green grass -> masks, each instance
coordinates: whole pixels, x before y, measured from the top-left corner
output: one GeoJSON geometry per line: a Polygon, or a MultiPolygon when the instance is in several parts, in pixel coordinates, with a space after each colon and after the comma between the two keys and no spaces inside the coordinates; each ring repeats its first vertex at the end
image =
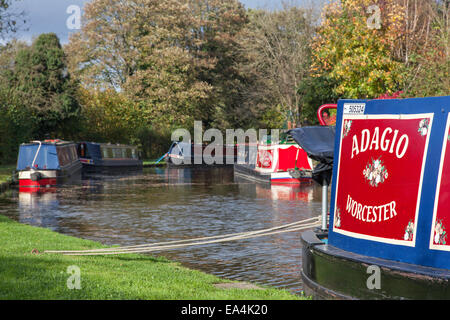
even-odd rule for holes
{"type": "Polygon", "coordinates": [[[205,273],[189,269],[163,258],[135,254],[112,256],[66,256],[55,254],[42,254],[46,250],[78,250],[104,247],[101,244],[60,234],[47,229],[21,224],[0,215],[0,299],[100,299],[98,300],[111,299],[188,300],[194,299],[211,300],[215,299],[228,300],[240,300],[255,299],[259,300],[302,299],[302,297],[291,294],[287,291],[264,287],[263,290],[234,289],[221,289],[214,287],[216,283],[230,282],[205,273]],[[67,272],[68,266],[76,266],[80,268],[81,289],[68,289],[67,282],[70,276],[67,272]],[[36,248],[40,253],[31,253],[36,248]]]}
{"type": "Polygon", "coordinates": [[[159,159],[154,159],[156,160],[143,160],[143,166],[149,167],[150,166],[165,166],[166,164],[165,160],[164,159],[162,160],[158,163],[155,162],[159,159]]]}
{"type": "Polygon", "coordinates": [[[9,181],[12,177],[12,173],[16,166],[14,165],[0,165],[0,184],[9,181]]]}

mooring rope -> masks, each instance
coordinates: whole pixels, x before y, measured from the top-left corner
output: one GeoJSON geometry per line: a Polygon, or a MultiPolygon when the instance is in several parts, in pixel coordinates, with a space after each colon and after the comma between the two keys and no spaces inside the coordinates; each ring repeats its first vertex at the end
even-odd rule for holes
{"type": "Polygon", "coordinates": [[[108,255],[132,253],[143,253],[180,248],[184,247],[226,242],[247,239],[290,232],[299,231],[321,225],[320,224],[320,216],[318,217],[312,218],[284,225],[261,230],[245,232],[214,236],[165,242],[156,243],[131,246],[113,247],[109,248],[82,250],[57,250],[59,251],[48,250],[43,253],[54,253],[66,255],[86,256],[89,255],[108,255]]]}

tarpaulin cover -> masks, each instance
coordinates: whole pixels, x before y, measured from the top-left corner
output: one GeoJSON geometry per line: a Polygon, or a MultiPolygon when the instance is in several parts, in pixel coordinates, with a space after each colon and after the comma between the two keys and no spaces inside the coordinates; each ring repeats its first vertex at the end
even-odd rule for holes
{"type": "MultiPolygon", "coordinates": [[[[38,154],[35,161],[35,168],[40,169],[49,169],[56,170],[60,169],[60,167],[56,150],[56,146],[52,144],[42,144],[38,154]]],[[[39,144],[33,144],[31,145],[24,145],[20,146],[18,159],[17,166],[17,170],[26,170],[31,168],[34,158],[39,147],[39,144]]]]}
{"type": "Polygon", "coordinates": [[[332,173],[334,153],[335,135],[335,127],[319,126],[321,127],[306,127],[293,129],[288,132],[305,152],[307,153],[310,158],[319,162],[314,169],[312,178],[323,186],[324,178],[328,185],[330,185],[332,173]]]}

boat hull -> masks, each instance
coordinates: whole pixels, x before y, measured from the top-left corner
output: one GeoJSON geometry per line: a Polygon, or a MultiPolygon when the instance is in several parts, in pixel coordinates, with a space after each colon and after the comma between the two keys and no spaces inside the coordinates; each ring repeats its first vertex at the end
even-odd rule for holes
{"type": "Polygon", "coordinates": [[[328,244],[320,239],[327,235],[313,230],[302,233],[302,270],[301,274],[304,292],[315,299],[335,299],[339,300],[356,299],[431,299],[435,300],[442,299],[450,299],[450,271],[446,269],[441,269],[399,262],[361,255],[342,250],[328,244]]]}
{"type": "Polygon", "coordinates": [[[133,169],[140,170],[143,166],[143,161],[136,159],[122,159],[100,160],[96,160],[80,158],[80,162],[82,163],[83,171],[86,172],[95,172],[110,171],[114,171],[126,169],[133,169]]]}
{"type": "Polygon", "coordinates": [[[81,177],[81,172],[82,166],[80,162],[76,162],[68,166],[62,168],[58,170],[23,170],[18,172],[18,176],[19,184],[20,191],[25,191],[31,189],[46,188],[50,188],[65,183],[69,181],[79,180],[81,177]]]}
{"type": "Polygon", "coordinates": [[[294,177],[292,173],[287,171],[268,173],[263,173],[252,167],[247,165],[234,164],[234,171],[235,175],[244,178],[244,179],[264,183],[278,185],[294,185],[307,184],[312,183],[312,171],[308,170],[302,170],[298,171],[299,177],[294,177]]]}

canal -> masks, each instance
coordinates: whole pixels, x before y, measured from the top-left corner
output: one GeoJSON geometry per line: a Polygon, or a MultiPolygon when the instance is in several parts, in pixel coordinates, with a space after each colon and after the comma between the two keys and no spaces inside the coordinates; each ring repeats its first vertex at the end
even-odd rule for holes
{"type": "MultiPolygon", "coordinates": [[[[210,236],[264,229],[294,222],[321,215],[321,187],[315,184],[298,187],[268,186],[253,183],[235,178],[231,167],[216,168],[145,168],[142,172],[128,175],[93,175],[86,177],[79,183],[38,194],[25,193],[12,190],[0,196],[0,213],[22,223],[49,228],[60,233],[97,241],[110,245],[133,245],[210,236]]],[[[300,231],[269,236],[152,253],[181,263],[185,266],[226,278],[283,288],[298,294],[303,290],[300,277],[301,259],[300,231]]]]}

